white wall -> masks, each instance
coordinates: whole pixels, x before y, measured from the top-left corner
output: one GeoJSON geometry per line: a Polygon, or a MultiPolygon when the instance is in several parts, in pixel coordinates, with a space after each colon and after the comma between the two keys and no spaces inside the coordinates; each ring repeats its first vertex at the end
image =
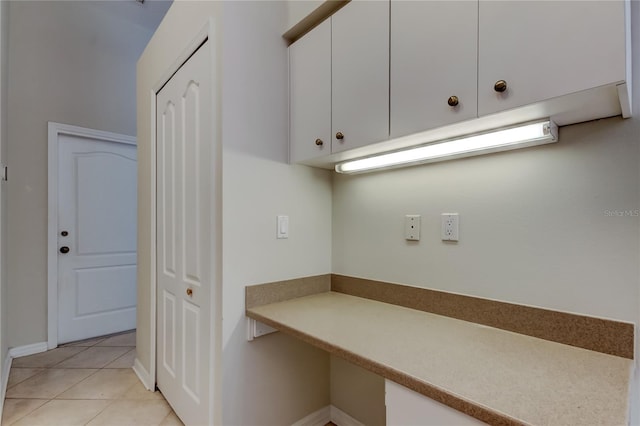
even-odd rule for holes
{"type": "MultiPolygon", "coordinates": [[[[560,128],[560,143],[541,147],[378,173],[353,176],[335,175],[333,191],[333,272],[348,275],[412,285],[577,313],[640,323],[640,238],[640,218],[636,216],[609,216],[607,212],[640,209],[640,46],[640,3],[634,0],[634,118],[628,119],[614,118],[560,128]],[[460,242],[455,244],[440,242],[440,213],[457,211],[460,215],[460,242]],[[405,214],[422,214],[421,242],[410,243],[403,240],[403,218],[405,214]]],[[[354,391],[362,383],[353,380],[344,384],[352,398],[340,401],[342,410],[349,411],[364,403],[363,397],[354,391]]],[[[636,369],[632,400],[633,424],[640,424],[638,393],[640,378],[636,369]]],[[[367,397],[372,404],[384,392],[378,389],[379,394],[367,397]]]]}
{"type": "Polygon", "coordinates": [[[326,0],[286,0],[286,7],[287,17],[286,22],[281,32],[283,33],[288,30],[310,14],[324,3],[326,0]]]}
{"type": "Polygon", "coordinates": [[[608,216],[607,211],[640,210],[640,188],[638,180],[640,149],[637,136],[640,132],[640,120],[610,119],[560,128],[559,143],[542,147],[358,176],[338,176],[334,178],[333,269],[336,273],[425,287],[512,302],[633,322],[638,318],[638,267],[640,218],[636,216],[608,216]],[[440,213],[457,211],[460,215],[460,242],[455,244],[440,242],[440,213]],[[422,214],[421,242],[411,243],[403,239],[403,218],[405,214],[422,214]]]}
{"type": "Polygon", "coordinates": [[[286,45],[280,36],[285,9],[283,2],[225,2],[224,23],[231,23],[224,26],[222,122],[223,126],[223,290],[223,425],[277,425],[290,424],[329,403],[329,358],[326,353],[283,335],[263,337],[248,344],[245,337],[244,286],[330,272],[331,228],[331,182],[329,172],[288,164],[288,82],[286,45]],[[275,234],[276,217],[279,213],[290,215],[290,239],[277,241],[275,234]]]}
{"type": "MultiPolygon", "coordinates": [[[[8,356],[8,346],[7,339],[8,335],[7,270],[7,190],[7,184],[4,182],[0,182],[0,369],[4,366],[8,356]]],[[[8,72],[7,68],[8,34],[8,2],[0,2],[0,164],[7,164],[7,106],[8,72]]],[[[4,371],[0,370],[0,384],[6,379],[3,375],[4,371]]]]}
{"type": "MultiPolygon", "coordinates": [[[[639,217],[606,216],[606,211],[640,209],[638,119],[622,120],[617,118],[563,128],[557,145],[376,174],[334,177],[332,196],[328,172],[286,165],[286,85],[283,48],[278,37],[286,15],[275,3],[239,2],[225,4],[222,13],[202,4],[174,7],[159,32],[154,61],[148,61],[139,76],[153,75],[152,68],[167,65],[181,41],[180,29],[196,28],[212,13],[221,13],[216,22],[224,22],[222,83],[223,127],[223,424],[289,424],[327,402],[328,357],[324,353],[278,333],[249,343],[244,340],[244,285],[328,272],[332,269],[327,254],[333,252],[333,272],[403,283],[630,321],[639,320],[639,217]],[[461,241],[456,246],[439,242],[439,213],[457,210],[461,215],[461,241]],[[423,241],[409,246],[402,238],[402,217],[409,213],[423,214],[423,241]],[[276,214],[291,215],[291,239],[282,241],[274,239],[276,214]],[[330,236],[332,205],[333,244],[330,236]]],[[[149,263],[150,228],[140,232],[140,315],[138,345],[140,361],[147,367],[153,356],[149,350],[150,271],[141,269],[149,263]]],[[[150,200],[150,157],[141,160],[140,196],[143,202],[150,200]]],[[[138,129],[141,155],[149,152],[150,129],[138,129]]],[[[152,209],[147,203],[139,210],[141,224],[148,224],[152,209]]],[[[138,119],[147,120],[150,105],[141,105],[138,119]]],[[[352,401],[336,401],[348,413],[352,401]]],[[[147,88],[139,88],[139,95],[147,99],[147,88]]]]}
{"type": "Polygon", "coordinates": [[[386,426],[385,390],[385,381],[383,377],[343,360],[335,356],[331,356],[330,365],[330,378],[331,404],[340,409],[363,424],[369,426],[386,426]]]}
{"type": "MultiPolygon", "coordinates": [[[[632,32],[631,43],[633,58],[632,64],[633,84],[633,106],[634,120],[640,124],[640,1],[635,0],[631,2],[631,16],[632,32]]],[[[635,356],[635,368],[630,391],[630,424],[635,425],[640,425],[640,337],[639,333],[640,319],[640,306],[639,304],[638,313],[636,319],[636,328],[635,341],[636,345],[635,356]]],[[[638,268],[640,268],[640,258],[637,262],[638,268]]],[[[639,291],[638,303],[640,304],[640,295],[639,291]]],[[[637,161],[640,163],[640,156],[637,161]]]]}
{"type": "Polygon", "coordinates": [[[151,87],[173,62],[176,56],[211,16],[219,31],[213,39],[222,55],[218,59],[221,68],[215,74],[222,97],[219,101],[223,149],[222,176],[223,183],[222,208],[222,308],[222,425],[283,425],[292,423],[329,403],[329,354],[280,333],[246,342],[244,287],[248,285],[331,272],[331,177],[330,172],[287,164],[288,148],[287,56],[285,43],[280,36],[286,20],[285,2],[177,2],[171,8],[145,52],[138,65],[138,103],[139,191],[138,358],[144,368],[149,369],[154,355],[151,348],[151,251],[152,183],[151,125],[147,124],[151,115],[151,87]],[[288,214],[290,218],[290,239],[275,240],[277,214],[288,214]]]}
{"type": "Polygon", "coordinates": [[[120,18],[112,13],[114,7],[138,7],[132,2],[118,2],[105,12],[97,4],[85,2],[10,2],[9,9],[9,113],[8,129],[11,178],[8,188],[8,245],[9,283],[8,294],[9,346],[16,346],[47,341],[47,272],[46,268],[47,224],[47,122],[52,121],[132,135],[136,132],[135,107],[135,64],[152,33],[151,29],[120,18]]]}

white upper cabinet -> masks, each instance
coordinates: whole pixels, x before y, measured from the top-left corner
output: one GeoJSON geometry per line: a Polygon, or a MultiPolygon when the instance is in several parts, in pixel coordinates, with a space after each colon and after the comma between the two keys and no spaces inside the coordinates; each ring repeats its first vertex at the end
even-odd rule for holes
{"type": "Polygon", "coordinates": [[[623,82],[626,78],[626,35],[625,12],[626,2],[618,0],[602,1],[491,1],[479,0],[478,111],[480,116],[502,111],[601,86],[623,82]],[[497,92],[494,87],[499,80],[506,82],[506,91],[497,92]]]}
{"type": "Polygon", "coordinates": [[[559,126],[618,115],[631,116],[629,0],[431,0],[427,1],[395,0],[388,1],[352,0],[323,23],[290,46],[291,77],[291,161],[330,168],[337,162],[549,117],[559,126]]]}
{"type": "Polygon", "coordinates": [[[477,117],[477,59],[478,1],[415,1],[391,0],[390,97],[390,133],[393,138],[477,117]]]}
{"type": "Polygon", "coordinates": [[[389,3],[385,1],[365,1],[353,0],[332,16],[332,106],[331,111],[333,136],[332,149],[334,153],[389,139],[389,3]]]}
{"type": "Polygon", "coordinates": [[[299,162],[331,154],[331,20],[326,20],[289,47],[290,78],[290,150],[291,162],[299,162]]]}

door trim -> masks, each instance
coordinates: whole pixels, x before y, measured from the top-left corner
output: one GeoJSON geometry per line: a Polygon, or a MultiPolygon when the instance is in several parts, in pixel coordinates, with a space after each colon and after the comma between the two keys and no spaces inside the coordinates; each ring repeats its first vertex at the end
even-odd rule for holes
{"type": "Polygon", "coordinates": [[[136,137],[53,122],[48,122],[48,227],[47,250],[48,316],[48,334],[47,343],[48,349],[56,348],[58,344],[58,224],[58,144],[60,135],[68,135],[94,139],[103,141],[133,145],[137,144],[136,137]]]}
{"type": "Polygon", "coordinates": [[[177,71],[198,49],[208,39],[208,47],[211,51],[211,71],[214,77],[211,86],[212,111],[210,121],[213,147],[211,151],[213,170],[212,177],[215,182],[215,188],[218,195],[211,198],[212,206],[211,228],[219,236],[212,241],[211,260],[214,270],[211,283],[210,302],[211,315],[210,320],[210,376],[207,381],[210,388],[210,398],[212,402],[209,407],[209,417],[215,425],[220,422],[215,420],[220,418],[221,377],[219,372],[221,363],[222,309],[222,194],[222,139],[219,124],[220,99],[218,95],[219,87],[216,78],[220,73],[217,57],[218,53],[214,20],[210,17],[175,59],[171,65],[162,73],[162,77],[152,85],[147,98],[150,103],[150,116],[145,119],[151,130],[149,143],[151,161],[150,174],[150,187],[152,208],[151,219],[148,225],[150,229],[150,335],[150,354],[149,377],[155,388],[157,381],[157,257],[156,237],[157,217],[157,145],[156,124],[157,104],[156,100],[157,94],[177,71]]]}

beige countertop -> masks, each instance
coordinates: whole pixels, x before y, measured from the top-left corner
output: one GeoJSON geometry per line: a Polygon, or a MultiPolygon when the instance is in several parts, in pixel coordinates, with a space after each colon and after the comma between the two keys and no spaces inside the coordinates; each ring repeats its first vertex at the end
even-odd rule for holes
{"type": "Polygon", "coordinates": [[[628,389],[633,360],[579,348],[442,316],[335,292],[326,292],[247,309],[247,315],[297,337],[466,413],[494,424],[575,425],[622,425],[628,422],[628,389]]]}

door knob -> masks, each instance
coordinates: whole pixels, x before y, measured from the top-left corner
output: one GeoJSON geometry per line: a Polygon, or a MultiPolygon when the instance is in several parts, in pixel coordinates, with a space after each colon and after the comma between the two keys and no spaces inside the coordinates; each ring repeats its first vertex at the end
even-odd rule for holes
{"type": "Polygon", "coordinates": [[[336,135],[336,139],[340,140],[344,139],[344,136],[342,132],[337,132],[336,135]]]}
{"type": "Polygon", "coordinates": [[[68,236],[68,231],[61,231],[61,236],[65,237],[68,236]]]}
{"type": "Polygon", "coordinates": [[[186,294],[191,297],[193,293],[193,290],[191,288],[187,288],[186,290],[186,294]]]}
{"type": "Polygon", "coordinates": [[[64,254],[69,253],[70,249],[70,248],[66,246],[63,246],[58,250],[61,251],[59,252],[64,254]]]}
{"type": "Polygon", "coordinates": [[[323,145],[323,141],[322,140],[318,138],[318,139],[315,140],[315,144],[320,147],[321,146],[323,145]]]}
{"type": "Polygon", "coordinates": [[[448,105],[454,107],[458,105],[459,104],[459,100],[457,96],[453,95],[455,96],[450,96],[448,99],[448,105]]]}
{"type": "Polygon", "coordinates": [[[499,93],[504,92],[507,90],[507,82],[504,80],[499,80],[495,83],[494,88],[494,90],[499,93]]]}

